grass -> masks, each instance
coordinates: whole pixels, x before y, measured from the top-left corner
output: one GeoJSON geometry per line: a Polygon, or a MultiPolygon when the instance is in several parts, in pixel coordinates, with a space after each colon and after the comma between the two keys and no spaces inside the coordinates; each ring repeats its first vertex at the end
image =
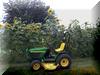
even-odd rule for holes
{"type": "Polygon", "coordinates": [[[8,68],[7,71],[2,75],[12,75],[10,74],[15,75],[100,75],[97,71],[93,63],[93,60],[89,58],[84,58],[86,59],[76,59],[72,61],[75,63],[72,64],[72,68],[69,70],[64,69],[62,70],[46,71],[42,69],[38,71],[33,71],[29,68],[25,67],[27,68],[24,67],[26,66],[18,68],[12,67],[14,68],[8,68]]]}
{"type": "Polygon", "coordinates": [[[88,67],[86,68],[79,68],[81,69],[77,68],[74,68],[70,70],[61,70],[49,71],[41,70],[37,71],[33,71],[29,69],[16,69],[10,68],[2,75],[12,75],[10,74],[15,75],[100,75],[96,70],[94,67],[88,67]]]}

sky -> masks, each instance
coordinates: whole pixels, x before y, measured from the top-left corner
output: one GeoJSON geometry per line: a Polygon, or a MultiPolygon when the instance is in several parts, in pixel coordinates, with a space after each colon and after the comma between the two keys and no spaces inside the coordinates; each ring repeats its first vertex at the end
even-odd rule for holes
{"type": "Polygon", "coordinates": [[[48,5],[49,5],[54,9],[92,9],[93,7],[99,0],[41,0],[43,1],[48,5]]]}
{"type": "Polygon", "coordinates": [[[60,18],[60,23],[66,25],[66,26],[69,25],[72,20],[77,19],[79,20],[81,24],[82,24],[87,21],[87,22],[92,23],[92,16],[91,11],[92,13],[92,8],[100,1],[98,0],[42,0],[47,4],[45,5],[50,5],[50,7],[54,9],[56,14],[58,18],[59,20],[60,18]]]}
{"type": "MultiPolygon", "coordinates": [[[[85,21],[91,22],[91,9],[97,4],[99,0],[41,0],[41,1],[45,2],[46,5],[50,5],[51,8],[55,10],[56,16],[57,14],[58,19],[60,19],[60,23],[65,25],[69,24],[70,21],[74,19],[77,19],[83,23],[85,21]]],[[[8,2],[8,0],[0,0],[0,22],[1,22],[3,18],[5,13],[4,13],[3,9],[4,10],[3,6],[3,2],[8,2]]]]}
{"type": "MultiPolygon", "coordinates": [[[[76,19],[77,19],[83,23],[84,23],[84,21],[92,22],[91,21],[91,9],[96,5],[99,0],[43,0],[41,1],[45,2],[46,5],[50,5],[51,8],[55,10],[56,16],[57,14],[58,19],[60,19],[60,23],[66,25],[68,25],[69,24],[71,20],[76,19]]],[[[1,22],[4,16],[3,2],[7,2],[9,0],[0,0],[0,20],[1,22]]]]}
{"type": "Polygon", "coordinates": [[[62,24],[68,26],[72,21],[73,20],[77,19],[78,21],[79,19],[80,24],[82,24],[86,22],[91,23],[92,22],[91,17],[91,10],[85,9],[81,10],[83,9],[79,10],[81,9],[74,9],[76,10],[69,9],[71,10],[68,9],[64,10],[66,9],[58,10],[59,9],[55,10],[56,12],[56,14],[59,20],[60,20],[60,24],[62,24]]]}

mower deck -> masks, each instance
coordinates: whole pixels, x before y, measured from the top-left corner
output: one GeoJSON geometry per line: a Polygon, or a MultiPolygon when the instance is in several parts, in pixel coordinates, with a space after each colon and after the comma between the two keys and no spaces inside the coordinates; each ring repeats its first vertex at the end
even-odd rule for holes
{"type": "Polygon", "coordinates": [[[56,63],[51,62],[53,63],[44,63],[46,62],[42,63],[42,67],[43,66],[45,70],[54,70],[59,66],[54,64],[56,63]]]}

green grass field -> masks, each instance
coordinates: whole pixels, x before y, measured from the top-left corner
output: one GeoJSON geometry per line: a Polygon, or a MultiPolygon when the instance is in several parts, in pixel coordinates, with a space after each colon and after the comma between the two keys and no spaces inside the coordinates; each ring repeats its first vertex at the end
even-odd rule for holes
{"type": "Polygon", "coordinates": [[[44,69],[37,71],[32,71],[28,66],[28,64],[24,64],[26,63],[22,64],[13,64],[12,67],[8,68],[4,74],[2,75],[9,75],[13,74],[14,75],[100,75],[97,71],[94,65],[94,63],[92,59],[90,58],[86,58],[82,59],[75,59],[71,62],[73,62],[72,67],[70,70],[65,69],[61,70],[48,71],[42,70],[44,69]]]}

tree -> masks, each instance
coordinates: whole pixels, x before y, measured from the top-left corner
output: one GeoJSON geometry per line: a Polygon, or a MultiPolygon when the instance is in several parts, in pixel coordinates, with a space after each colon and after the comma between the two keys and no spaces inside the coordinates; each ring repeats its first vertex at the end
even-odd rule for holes
{"type": "Polygon", "coordinates": [[[13,23],[15,17],[21,20],[23,24],[24,23],[27,24],[35,22],[33,23],[45,23],[46,22],[46,18],[47,20],[48,18],[53,16],[51,15],[48,14],[49,11],[49,13],[51,14],[53,13],[50,13],[50,12],[51,12],[53,11],[49,10],[49,6],[45,6],[45,4],[39,0],[9,0],[9,2],[8,3],[4,3],[5,12],[8,14],[5,16],[5,20],[4,21],[9,23],[13,23]]]}
{"type": "Polygon", "coordinates": [[[94,47],[94,52],[93,52],[95,60],[96,60],[96,63],[99,71],[100,73],[100,19],[98,18],[96,25],[97,26],[95,34],[95,38],[94,47]]]}
{"type": "Polygon", "coordinates": [[[19,56],[22,59],[26,59],[26,58],[28,54],[28,53],[27,49],[31,48],[42,47],[48,47],[50,45],[55,48],[60,43],[58,43],[60,40],[59,35],[60,37],[59,33],[63,30],[59,29],[62,27],[58,24],[60,23],[55,19],[49,19],[45,21],[47,22],[43,24],[41,23],[36,23],[26,24],[22,23],[20,19],[15,18],[14,21],[14,23],[12,24],[6,23],[5,26],[4,39],[6,43],[6,50],[7,54],[9,54],[12,58],[13,56],[13,61],[19,60],[19,56]]]}
{"type": "Polygon", "coordinates": [[[73,20],[71,24],[69,26],[67,30],[66,28],[66,33],[67,31],[66,36],[66,42],[67,46],[66,50],[69,49],[72,53],[74,57],[88,57],[92,56],[93,50],[93,45],[94,37],[92,33],[94,32],[94,29],[93,28],[85,27],[85,29],[82,29],[80,23],[79,25],[79,21],[77,20],[73,20]]]}
{"type": "Polygon", "coordinates": [[[59,26],[59,22],[57,18],[56,16],[55,18],[55,14],[54,12],[50,7],[46,6],[45,5],[44,3],[38,0],[29,1],[29,0],[28,1],[24,0],[9,0],[9,2],[4,4],[5,8],[5,12],[7,13],[5,20],[5,25],[4,38],[3,38],[6,43],[6,47],[5,49],[6,53],[10,55],[12,61],[13,63],[15,59],[15,62],[20,60],[19,58],[23,59],[23,60],[27,58],[28,54],[28,50],[29,48],[42,47],[46,47],[50,45],[53,45],[51,46],[55,47],[59,44],[57,43],[59,39],[58,37],[61,36],[57,33],[59,33],[63,30],[60,29],[61,26],[59,26]]]}

